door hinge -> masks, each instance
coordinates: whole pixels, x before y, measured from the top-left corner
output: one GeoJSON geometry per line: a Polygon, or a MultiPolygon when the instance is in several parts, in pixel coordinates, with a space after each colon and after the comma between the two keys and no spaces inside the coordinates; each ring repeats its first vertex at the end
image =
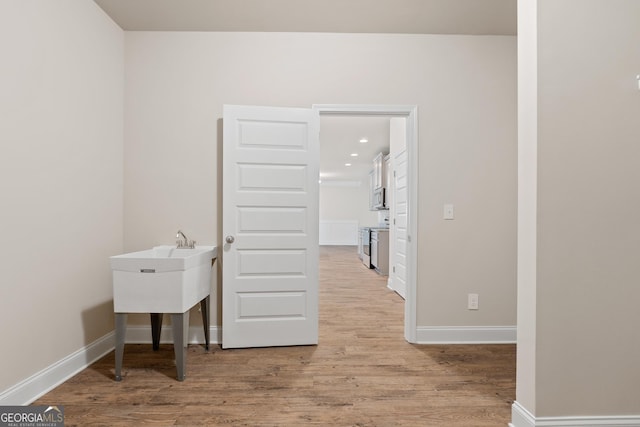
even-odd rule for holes
{"type": "Polygon", "coordinates": [[[396,224],[396,220],[394,217],[393,222],[394,226],[396,224]]]}
{"type": "Polygon", "coordinates": [[[394,265],[392,269],[392,270],[394,274],[396,270],[394,265]]]}

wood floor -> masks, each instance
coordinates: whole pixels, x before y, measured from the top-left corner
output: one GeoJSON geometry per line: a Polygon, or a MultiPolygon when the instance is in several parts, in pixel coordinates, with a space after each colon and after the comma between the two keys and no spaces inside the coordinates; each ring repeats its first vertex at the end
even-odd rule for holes
{"type": "Polygon", "coordinates": [[[359,264],[353,247],[321,247],[320,274],[320,343],[316,346],[223,350],[215,344],[208,353],[199,344],[188,347],[186,381],[176,382],[172,345],[162,345],[159,351],[153,352],[150,345],[126,345],[122,382],[114,382],[114,353],[108,355],[38,400],[34,404],[64,405],[66,426],[211,425],[258,426],[506,426],[510,420],[510,406],[515,396],[515,345],[424,346],[408,344],[403,337],[403,300],[386,287],[386,277],[381,277],[359,264]]]}

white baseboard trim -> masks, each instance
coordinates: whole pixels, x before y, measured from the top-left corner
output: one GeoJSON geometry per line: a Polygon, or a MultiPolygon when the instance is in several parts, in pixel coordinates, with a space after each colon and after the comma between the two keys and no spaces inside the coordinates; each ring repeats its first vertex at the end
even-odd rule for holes
{"type": "MultiPolygon", "coordinates": [[[[105,355],[114,350],[115,346],[115,332],[112,331],[101,338],[71,354],[28,378],[0,393],[0,406],[14,405],[19,406],[28,405],[40,397],[75,375],[105,355]]],[[[140,343],[144,344],[152,343],[151,326],[128,326],[124,342],[134,344],[140,343]]],[[[189,326],[188,343],[193,344],[204,343],[204,332],[202,326],[189,326]]],[[[221,328],[214,326],[210,326],[210,344],[217,344],[221,342],[221,328]]],[[[173,339],[171,327],[164,326],[161,335],[161,343],[173,344],[173,339]]]]}
{"type": "Polygon", "coordinates": [[[534,416],[525,408],[516,401],[512,405],[512,420],[508,427],[535,427],[536,420],[534,416]]]}
{"type": "Polygon", "coordinates": [[[583,416],[575,417],[542,417],[536,418],[525,408],[517,402],[514,402],[512,406],[512,422],[508,425],[511,427],[605,427],[640,427],[640,415],[636,416],[591,416],[587,417],[583,416]]]}
{"type": "MultiPolygon", "coordinates": [[[[12,405],[21,406],[28,405],[40,397],[75,375],[114,349],[115,343],[114,332],[110,332],[101,338],[69,355],[64,358],[6,390],[0,393],[0,405],[12,405]]],[[[64,404],[64,402],[51,402],[54,403],[64,404]]]]}
{"type": "Polygon", "coordinates": [[[416,344],[512,344],[516,343],[516,326],[441,326],[437,327],[418,327],[416,344]]]}
{"type": "MultiPolygon", "coordinates": [[[[136,325],[134,326],[128,326],[126,332],[125,342],[131,344],[152,344],[151,327],[146,325],[136,325]]],[[[201,326],[190,326],[187,339],[189,344],[204,344],[205,340],[203,327],[201,326]]],[[[210,344],[220,344],[222,340],[221,334],[223,330],[217,326],[209,326],[210,344]]],[[[173,336],[171,326],[163,325],[160,338],[160,343],[165,344],[173,344],[173,336]]]]}

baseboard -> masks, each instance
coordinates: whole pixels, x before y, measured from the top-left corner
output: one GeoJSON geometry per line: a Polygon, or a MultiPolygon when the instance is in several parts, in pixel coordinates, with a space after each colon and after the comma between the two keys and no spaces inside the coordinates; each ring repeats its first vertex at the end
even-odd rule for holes
{"type": "Polygon", "coordinates": [[[512,420],[508,427],[535,427],[536,423],[535,417],[525,408],[516,401],[512,405],[512,420]]]}
{"type": "MultiPolygon", "coordinates": [[[[114,332],[110,332],[101,338],[62,359],[1,393],[0,394],[0,405],[12,405],[21,406],[28,405],[40,397],[75,375],[114,349],[115,341],[114,332]]],[[[54,403],[64,404],[64,402],[51,402],[54,403]]]]}
{"type": "Polygon", "coordinates": [[[516,326],[441,326],[439,327],[418,327],[416,343],[421,344],[512,344],[516,343],[516,326]]]}
{"type": "MultiPolygon", "coordinates": [[[[105,355],[114,350],[115,346],[115,333],[112,331],[106,335],[6,390],[0,393],[0,406],[14,405],[19,406],[28,405],[40,397],[75,375],[105,355]]],[[[126,334],[125,343],[152,343],[151,326],[128,326],[126,334]]],[[[202,326],[191,326],[189,328],[188,343],[193,344],[204,343],[204,332],[202,326]]],[[[216,326],[210,326],[210,343],[215,344],[221,343],[221,329],[216,326]]],[[[164,327],[161,334],[161,343],[173,344],[172,332],[170,327],[164,327]]]]}
{"type": "Polygon", "coordinates": [[[640,427],[640,415],[636,416],[591,416],[587,417],[583,416],[575,417],[542,417],[536,418],[525,408],[517,402],[514,402],[512,406],[512,422],[508,425],[511,427],[605,427],[640,427]]]}
{"type": "MultiPolygon", "coordinates": [[[[131,326],[130,324],[127,328],[126,333],[125,342],[131,344],[152,344],[151,326],[141,325],[131,326]]],[[[187,339],[189,344],[202,344],[205,342],[204,335],[204,331],[202,326],[190,326],[187,339]]],[[[167,344],[173,344],[172,327],[164,325],[162,329],[160,339],[160,343],[167,344]]],[[[212,344],[220,344],[222,340],[221,334],[222,330],[216,326],[209,326],[210,342],[212,344]]]]}

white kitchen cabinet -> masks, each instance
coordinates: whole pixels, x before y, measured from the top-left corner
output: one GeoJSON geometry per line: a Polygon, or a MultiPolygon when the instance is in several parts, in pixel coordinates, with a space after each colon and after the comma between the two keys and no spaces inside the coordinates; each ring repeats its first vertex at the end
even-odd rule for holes
{"type": "Polygon", "coordinates": [[[373,190],[378,189],[384,187],[385,175],[385,167],[384,154],[380,152],[373,160],[373,190]]]}
{"type": "Polygon", "coordinates": [[[385,193],[388,186],[388,179],[387,175],[389,170],[387,166],[390,165],[390,156],[381,152],[373,159],[373,167],[370,173],[370,184],[369,188],[370,202],[370,210],[380,210],[389,209],[385,201],[385,193]]]}

